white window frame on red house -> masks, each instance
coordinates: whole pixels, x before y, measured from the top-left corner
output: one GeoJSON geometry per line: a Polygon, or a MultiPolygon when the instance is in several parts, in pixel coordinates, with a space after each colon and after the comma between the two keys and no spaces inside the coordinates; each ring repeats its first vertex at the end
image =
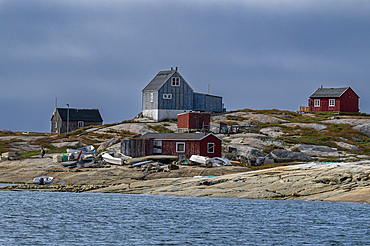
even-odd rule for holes
{"type": "Polygon", "coordinates": [[[329,107],[335,107],[335,99],[329,99],[329,107]]]}
{"type": "Polygon", "coordinates": [[[180,77],[172,77],[171,80],[171,85],[174,86],[180,86],[180,77]]]}
{"type": "Polygon", "coordinates": [[[207,153],[214,153],[215,151],[215,144],[213,143],[207,143],[207,153]]]}
{"type": "Polygon", "coordinates": [[[185,142],[176,142],[176,152],[179,153],[184,153],[185,151],[185,142]],[[180,150],[179,146],[183,146],[183,150],[180,150]]]}
{"type": "Polygon", "coordinates": [[[315,99],[314,102],[314,107],[320,107],[320,99],[315,99]]]}

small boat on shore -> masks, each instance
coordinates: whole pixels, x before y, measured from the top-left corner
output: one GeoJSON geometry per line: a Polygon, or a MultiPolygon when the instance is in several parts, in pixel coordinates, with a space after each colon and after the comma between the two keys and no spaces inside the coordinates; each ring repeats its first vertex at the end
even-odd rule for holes
{"type": "Polygon", "coordinates": [[[123,154],[117,152],[107,151],[109,152],[105,152],[101,155],[104,161],[110,164],[117,165],[122,165],[124,164],[126,160],[130,159],[131,157],[123,155],[123,154]]]}
{"type": "Polygon", "coordinates": [[[54,179],[53,177],[44,176],[42,177],[37,177],[33,179],[33,184],[38,185],[51,185],[53,183],[54,179]]]}

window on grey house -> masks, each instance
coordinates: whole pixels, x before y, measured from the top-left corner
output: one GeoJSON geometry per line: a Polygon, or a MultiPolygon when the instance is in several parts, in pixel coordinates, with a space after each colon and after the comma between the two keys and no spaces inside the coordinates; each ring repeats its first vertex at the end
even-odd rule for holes
{"type": "Polygon", "coordinates": [[[180,78],[178,77],[172,77],[171,81],[173,82],[171,82],[172,86],[180,86],[180,78]]]}

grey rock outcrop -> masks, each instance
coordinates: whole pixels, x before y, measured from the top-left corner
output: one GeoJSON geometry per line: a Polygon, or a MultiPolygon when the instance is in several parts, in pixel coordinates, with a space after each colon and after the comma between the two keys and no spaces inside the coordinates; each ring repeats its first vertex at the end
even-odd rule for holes
{"type": "Polygon", "coordinates": [[[52,143],[52,145],[58,148],[70,147],[75,148],[84,146],[84,144],[82,144],[82,143],[78,141],[73,141],[75,142],[66,142],[56,143],[52,143]]]}
{"type": "Polygon", "coordinates": [[[119,141],[119,137],[115,137],[103,143],[99,146],[97,150],[99,150],[97,151],[103,150],[112,145],[115,144],[119,141]]]}
{"type": "Polygon", "coordinates": [[[312,157],[304,153],[299,152],[295,152],[288,150],[276,149],[278,150],[275,150],[270,153],[274,160],[279,163],[279,162],[283,162],[302,161],[312,161],[312,157]]]}
{"type": "Polygon", "coordinates": [[[370,137],[370,123],[365,124],[359,125],[358,125],[352,128],[355,130],[358,130],[370,137]]]}
{"type": "Polygon", "coordinates": [[[279,130],[281,130],[281,127],[266,127],[268,128],[263,128],[259,131],[264,134],[265,134],[270,137],[275,138],[279,137],[285,134],[279,130]]]}
{"type": "Polygon", "coordinates": [[[360,152],[362,152],[361,148],[360,150],[356,145],[349,144],[344,142],[335,142],[339,147],[355,151],[360,152]]]}
{"type": "Polygon", "coordinates": [[[298,127],[296,126],[303,128],[311,128],[318,131],[321,130],[328,128],[325,125],[313,123],[307,124],[309,123],[283,123],[285,124],[281,124],[286,126],[289,127],[298,127]]]}
{"type": "Polygon", "coordinates": [[[310,156],[316,156],[335,157],[339,157],[341,156],[336,149],[333,149],[327,146],[306,145],[305,145],[303,144],[298,144],[293,147],[298,149],[303,153],[305,153],[309,155],[310,156]]]}

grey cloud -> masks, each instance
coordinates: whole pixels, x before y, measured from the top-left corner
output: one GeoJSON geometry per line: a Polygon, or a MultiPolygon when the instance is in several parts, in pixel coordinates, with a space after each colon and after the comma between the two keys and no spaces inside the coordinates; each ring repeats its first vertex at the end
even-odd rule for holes
{"type": "Polygon", "coordinates": [[[49,124],[56,96],[61,107],[68,103],[73,107],[100,108],[105,123],[117,122],[134,117],[141,109],[141,91],[159,70],[168,69],[172,66],[178,66],[181,73],[196,91],[205,92],[211,83],[211,93],[223,96],[227,109],[252,108],[275,108],[295,110],[301,105],[306,105],[308,96],[321,84],[327,87],[351,86],[361,97],[361,111],[370,112],[366,91],[370,90],[368,65],[370,54],[368,24],[370,7],[367,1],[278,1],[259,0],[253,1],[160,1],[36,1],[0,1],[0,81],[2,94],[0,100],[2,108],[0,123],[0,129],[35,131],[49,131],[49,124]]]}

